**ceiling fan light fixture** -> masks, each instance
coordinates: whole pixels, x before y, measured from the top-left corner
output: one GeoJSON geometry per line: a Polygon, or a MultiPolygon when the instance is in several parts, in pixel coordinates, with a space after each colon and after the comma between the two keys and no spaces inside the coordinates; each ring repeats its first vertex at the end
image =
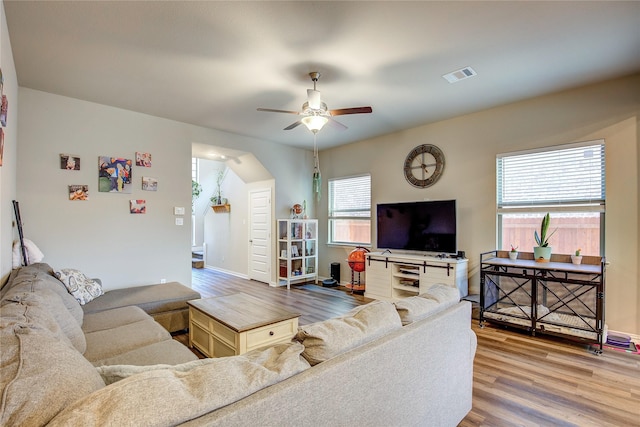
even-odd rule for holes
{"type": "Polygon", "coordinates": [[[307,90],[308,98],[308,104],[309,108],[316,110],[322,109],[321,108],[321,96],[320,92],[314,89],[309,89],[307,90]]]}
{"type": "Polygon", "coordinates": [[[307,116],[301,119],[301,122],[311,131],[315,133],[322,129],[322,128],[328,121],[327,117],[315,115],[310,115],[312,116],[307,116]]]}

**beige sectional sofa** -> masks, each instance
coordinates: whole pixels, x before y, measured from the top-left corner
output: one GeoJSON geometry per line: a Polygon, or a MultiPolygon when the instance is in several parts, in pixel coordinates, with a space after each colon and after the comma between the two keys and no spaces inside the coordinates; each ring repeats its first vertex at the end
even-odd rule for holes
{"type": "Polygon", "coordinates": [[[189,312],[186,301],[201,298],[199,293],[177,282],[169,282],[167,283],[111,290],[84,305],[83,309],[85,313],[95,313],[120,307],[133,306],[141,308],[157,322],[170,332],[177,332],[188,328],[189,322],[189,312]]]}
{"type": "Polygon", "coordinates": [[[361,306],[342,316],[302,327],[292,342],[256,350],[241,356],[197,360],[190,350],[170,338],[170,334],[139,307],[127,306],[86,313],[52,274],[48,266],[40,264],[22,268],[12,273],[9,283],[0,291],[0,386],[1,398],[0,425],[102,426],[203,425],[243,426],[338,426],[345,425],[388,426],[456,426],[471,408],[472,377],[476,340],[470,326],[471,306],[458,300],[457,290],[436,286],[427,294],[392,303],[380,301],[361,306]]]}

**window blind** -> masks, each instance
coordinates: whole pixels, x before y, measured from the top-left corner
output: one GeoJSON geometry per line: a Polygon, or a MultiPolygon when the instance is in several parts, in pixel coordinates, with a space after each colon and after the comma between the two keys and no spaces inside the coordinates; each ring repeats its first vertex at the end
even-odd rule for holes
{"type": "Polygon", "coordinates": [[[604,141],[591,141],[593,142],[568,145],[542,151],[497,155],[497,198],[498,208],[507,208],[547,206],[596,205],[604,209],[605,199],[605,160],[604,141]]]}
{"type": "Polygon", "coordinates": [[[356,218],[361,219],[370,218],[371,212],[371,179],[370,175],[352,177],[328,180],[329,204],[329,219],[336,218],[356,218]]]}

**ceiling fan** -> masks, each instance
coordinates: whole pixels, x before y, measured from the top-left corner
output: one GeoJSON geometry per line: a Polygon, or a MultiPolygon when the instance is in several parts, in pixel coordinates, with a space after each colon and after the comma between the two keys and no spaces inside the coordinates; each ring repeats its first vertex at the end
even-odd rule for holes
{"type": "Polygon", "coordinates": [[[307,101],[302,106],[302,111],[298,112],[294,111],[264,108],[257,108],[258,111],[272,112],[293,114],[301,116],[301,119],[284,128],[284,130],[289,130],[293,129],[302,123],[311,131],[315,134],[328,122],[335,127],[341,130],[347,129],[348,127],[332,118],[335,116],[353,114],[371,113],[373,109],[369,106],[328,110],[326,104],[321,101],[321,94],[316,88],[316,84],[320,76],[320,72],[312,72],[308,74],[313,82],[313,89],[307,89],[307,101]]]}

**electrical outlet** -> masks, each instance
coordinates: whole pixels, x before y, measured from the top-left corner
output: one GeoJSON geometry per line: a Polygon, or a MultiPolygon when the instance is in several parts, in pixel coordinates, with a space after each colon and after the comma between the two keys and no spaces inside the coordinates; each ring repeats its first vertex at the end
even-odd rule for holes
{"type": "Polygon", "coordinates": [[[175,218],[175,224],[179,226],[182,226],[184,223],[184,219],[181,217],[177,217],[179,218],[175,218]]]}
{"type": "Polygon", "coordinates": [[[160,279],[160,283],[162,284],[166,283],[166,279],[165,278],[161,278],[163,279],[160,279]]]}

